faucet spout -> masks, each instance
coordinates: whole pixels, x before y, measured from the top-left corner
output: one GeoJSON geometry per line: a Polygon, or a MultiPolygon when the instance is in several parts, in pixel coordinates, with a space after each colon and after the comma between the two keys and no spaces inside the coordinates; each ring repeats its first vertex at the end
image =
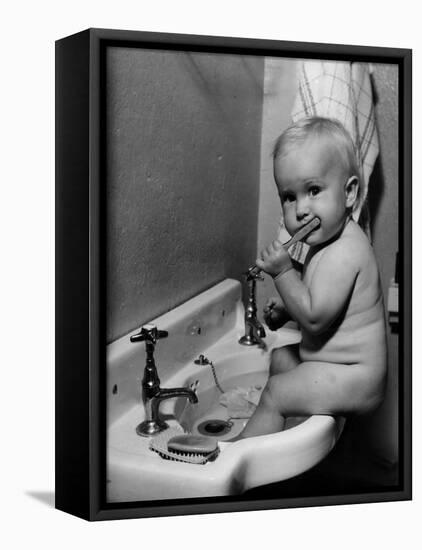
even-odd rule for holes
{"type": "Polygon", "coordinates": [[[243,345],[257,345],[262,348],[266,348],[266,342],[262,339],[267,336],[264,328],[257,318],[253,317],[249,318],[245,315],[245,335],[240,338],[239,342],[243,345]]]}
{"type": "Polygon", "coordinates": [[[158,392],[154,397],[155,400],[162,401],[166,399],[178,397],[184,397],[188,398],[191,403],[198,403],[198,398],[196,394],[192,389],[185,387],[180,387],[178,388],[160,388],[158,392]]]}
{"type": "Polygon", "coordinates": [[[198,403],[198,398],[195,392],[189,388],[185,387],[180,387],[178,388],[159,388],[155,395],[150,399],[145,402],[146,414],[146,420],[139,425],[136,430],[139,436],[150,436],[155,434],[168,428],[168,424],[161,418],[159,409],[161,402],[167,399],[181,397],[187,397],[191,403],[198,403]]]}
{"type": "Polygon", "coordinates": [[[144,436],[151,436],[168,428],[168,425],[161,417],[159,408],[162,401],[172,398],[185,397],[192,403],[198,403],[198,398],[196,394],[192,389],[185,387],[180,387],[178,388],[159,388],[153,397],[145,400],[146,420],[137,426],[136,431],[138,435],[144,436]]]}
{"type": "Polygon", "coordinates": [[[257,343],[258,347],[265,348],[266,346],[266,342],[262,339],[266,337],[266,333],[264,328],[263,326],[257,318],[255,318],[251,320],[250,325],[252,329],[250,332],[257,343]]]}
{"type": "Polygon", "coordinates": [[[253,318],[247,321],[254,331],[255,335],[256,336],[260,338],[265,338],[266,335],[265,330],[263,326],[257,318],[253,318]]]}

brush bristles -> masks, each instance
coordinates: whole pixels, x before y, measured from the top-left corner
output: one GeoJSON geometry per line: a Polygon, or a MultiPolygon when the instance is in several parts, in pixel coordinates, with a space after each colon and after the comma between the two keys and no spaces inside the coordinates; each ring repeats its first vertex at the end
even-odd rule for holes
{"type": "Polygon", "coordinates": [[[180,430],[169,428],[168,430],[152,438],[150,442],[149,448],[164,459],[171,460],[193,464],[204,464],[209,461],[213,460],[219,455],[219,448],[217,447],[214,451],[207,453],[197,453],[178,451],[171,451],[167,449],[168,440],[176,434],[181,434],[180,430]]]}

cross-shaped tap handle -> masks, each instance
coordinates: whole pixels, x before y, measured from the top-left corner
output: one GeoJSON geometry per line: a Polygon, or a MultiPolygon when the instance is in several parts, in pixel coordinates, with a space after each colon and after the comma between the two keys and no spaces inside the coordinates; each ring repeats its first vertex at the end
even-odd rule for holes
{"type": "Polygon", "coordinates": [[[158,330],[156,326],[151,324],[147,324],[142,327],[140,332],[130,337],[130,340],[132,343],[144,341],[150,342],[155,345],[157,340],[162,338],[166,338],[168,336],[168,332],[163,330],[158,330]]]}

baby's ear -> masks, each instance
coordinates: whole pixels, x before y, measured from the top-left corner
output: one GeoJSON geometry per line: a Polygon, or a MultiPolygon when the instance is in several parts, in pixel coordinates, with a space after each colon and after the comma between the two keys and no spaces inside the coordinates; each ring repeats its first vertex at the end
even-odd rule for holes
{"type": "Polygon", "coordinates": [[[357,176],[353,176],[348,179],[345,185],[346,205],[347,208],[352,208],[357,200],[359,188],[359,180],[357,176]]]}

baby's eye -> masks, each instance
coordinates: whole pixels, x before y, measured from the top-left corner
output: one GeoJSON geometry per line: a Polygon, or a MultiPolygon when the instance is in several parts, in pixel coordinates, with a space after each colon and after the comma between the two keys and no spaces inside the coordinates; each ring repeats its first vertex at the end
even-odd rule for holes
{"type": "Polygon", "coordinates": [[[319,194],[320,190],[321,190],[320,187],[316,186],[311,186],[308,191],[311,196],[315,196],[319,194]]]}

